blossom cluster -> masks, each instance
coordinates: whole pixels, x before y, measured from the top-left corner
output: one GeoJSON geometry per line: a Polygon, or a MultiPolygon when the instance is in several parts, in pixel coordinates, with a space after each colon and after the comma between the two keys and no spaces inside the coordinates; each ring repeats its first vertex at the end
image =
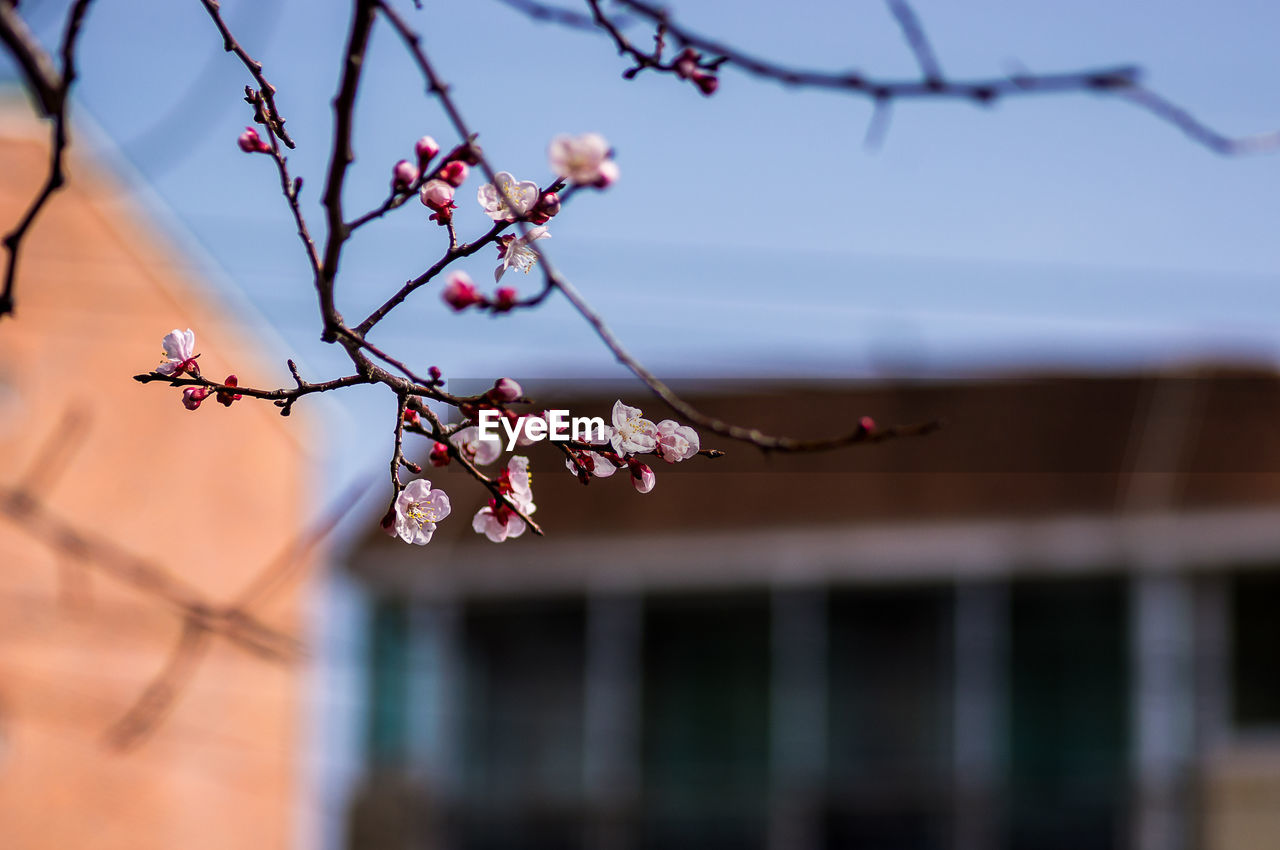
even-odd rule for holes
{"type": "Polygon", "coordinates": [[[699,436],[694,429],[672,420],[664,420],[656,424],[642,417],[640,409],[626,405],[619,399],[612,409],[612,426],[607,427],[596,444],[603,447],[598,449],[569,449],[570,457],[566,459],[566,468],[586,484],[593,477],[608,477],[624,467],[629,470],[633,484],[640,493],[649,493],[656,485],[656,476],[651,467],[639,459],[639,455],[654,453],[667,463],[677,463],[697,455],[701,449],[699,436]]]}
{"type": "MultiPolygon", "coordinates": [[[[199,356],[195,351],[195,334],[189,327],[186,331],[174,329],[162,338],[164,360],[153,370],[164,377],[179,378],[185,373],[196,379],[202,378],[197,361],[199,356]]],[[[217,402],[229,407],[233,402],[242,398],[242,394],[235,392],[239,381],[235,374],[230,374],[224,381],[222,387],[193,386],[183,389],[182,404],[189,410],[196,410],[209,395],[214,394],[217,402]]]]}
{"type": "MultiPolygon", "coordinates": [[[[599,133],[555,136],[547,147],[548,164],[557,178],[546,188],[505,171],[489,172],[494,179],[479,186],[475,195],[482,212],[495,224],[488,239],[497,249],[499,263],[493,272],[496,284],[512,269],[529,274],[540,258],[535,243],[551,237],[547,224],[561,212],[563,199],[583,188],[605,189],[617,181],[620,173],[609,144],[599,133]],[[518,225],[518,232],[502,233],[507,225],[518,225]]],[[[438,438],[428,458],[434,467],[444,467],[456,457],[490,488],[491,498],[473,517],[472,528],[496,543],[522,536],[535,509],[528,458],[514,454],[496,478],[487,478],[475,469],[498,461],[503,453],[502,443],[471,423],[451,430],[426,431],[417,407],[403,408],[403,426],[438,438]]],[[[699,453],[699,436],[693,429],[669,419],[655,424],[619,399],[612,409],[612,425],[595,429],[588,441],[566,443],[567,468],[585,483],[626,468],[637,491],[647,494],[654,488],[657,476],[641,456],[655,454],[668,464],[683,461],[699,453]]],[[[450,229],[451,245],[457,245],[453,230],[457,192],[481,160],[479,149],[470,138],[445,156],[435,139],[424,135],[414,144],[413,157],[400,160],[391,167],[390,196],[376,215],[398,206],[415,194],[432,213],[428,219],[450,229]]],[[[423,477],[402,486],[393,472],[396,495],[381,524],[386,532],[411,544],[425,545],[452,509],[448,495],[423,477]]],[[[165,359],[154,371],[173,380],[187,374],[197,380],[183,390],[183,404],[194,411],[211,393],[225,406],[242,397],[236,375],[230,375],[221,386],[200,378],[193,331],[173,331],[163,339],[165,359]]],[[[457,404],[462,415],[473,424],[481,411],[499,411],[512,438],[506,449],[531,445],[546,428],[549,412],[517,414],[505,405],[527,401],[516,381],[502,377],[484,396],[457,404]]],[[[457,312],[473,307],[503,313],[522,303],[515,288],[499,285],[492,294],[482,294],[466,272],[454,271],[448,277],[441,296],[457,312]]],[[[678,72],[710,95],[716,80],[692,52],[683,58],[678,72]]],[[[273,153],[274,147],[248,127],[237,142],[245,153],[273,153]]],[[[433,366],[431,387],[444,383],[433,366]]],[[[396,452],[399,460],[401,428],[397,430],[396,452]]],[[[403,464],[418,472],[416,464],[403,464]]]]}
{"type": "MultiPolygon", "coordinates": [[[[586,484],[592,477],[605,478],[624,468],[628,470],[634,487],[643,495],[655,487],[656,476],[652,468],[640,459],[640,455],[655,454],[667,463],[677,463],[698,455],[701,440],[695,430],[670,419],[655,423],[642,417],[641,411],[618,400],[612,410],[612,423],[596,434],[590,445],[567,447],[566,468],[586,484]]],[[[518,455],[511,458],[497,480],[497,488],[519,511],[495,497],[473,517],[473,529],[496,543],[522,535],[528,526],[520,515],[529,516],[535,509],[527,458],[518,455]]],[[[485,438],[477,425],[466,425],[448,436],[447,443],[437,442],[430,454],[430,462],[437,467],[448,466],[454,453],[476,466],[490,465],[502,456],[502,444],[497,438],[485,438]]],[[[530,446],[542,428],[529,426],[536,421],[545,424],[548,418],[547,412],[518,414],[500,405],[520,399],[523,391],[515,381],[503,377],[485,395],[511,420],[516,446],[530,446]]]]}

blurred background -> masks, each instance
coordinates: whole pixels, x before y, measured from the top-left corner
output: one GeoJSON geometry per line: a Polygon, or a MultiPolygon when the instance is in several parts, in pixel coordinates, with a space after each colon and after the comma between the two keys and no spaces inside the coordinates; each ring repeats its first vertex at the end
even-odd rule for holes
{"type": "MultiPolygon", "coordinates": [[[[770,455],[707,439],[726,459],[659,468],[656,491],[641,497],[620,477],[582,488],[543,445],[530,450],[546,539],[490,544],[468,527],[483,494],[451,470],[431,476],[453,497],[454,513],[425,549],[381,536],[395,401],[365,387],[303,400],[288,420],[267,404],[183,410],[176,391],[132,382],[159,361],[159,339],[171,328],[194,328],[206,375],[287,387],[286,356],[312,381],[348,373],[346,357],[321,343],[307,267],[268,160],[238,151],[247,79],[197,2],[92,7],[82,41],[68,188],[47,207],[24,249],[16,318],[0,327],[0,845],[18,848],[813,848],[1247,850],[1280,846],[1280,440],[1276,439],[1280,189],[1275,157],[1220,158],[1124,102],[1075,94],[1028,98],[987,107],[931,102],[897,104],[880,148],[863,147],[871,106],[847,95],[785,89],[727,68],[713,98],[666,76],[620,80],[624,65],[604,36],[537,23],[499,2],[402,4],[496,167],[545,183],[547,141],[558,132],[602,132],[614,146],[623,177],[605,193],[582,193],[552,222],[547,251],[641,359],[715,415],[799,437],[839,433],[864,414],[883,424],[943,418],[948,426],[928,437],[807,458],[770,455]]],[[[1131,8],[1091,0],[1067,5],[915,3],[949,77],[1141,64],[1150,86],[1229,135],[1280,127],[1272,80],[1280,11],[1246,2],[1131,8]]],[[[507,374],[544,402],[603,417],[618,397],[666,418],[563,302],[517,316],[453,315],[427,286],[370,337],[411,364],[440,366],[454,389],[482,389],[507,374]]],[[[289,157],[315,228],[348,9],[289,0],[226,1],[225,19],[271,80],[298,147],[289,157]]],[[[900,78],[918,70],[882,2],[766,4],[707,0],[672,4],[687,26],[784,63],[900,78]]],[[[347,209],[374,208],[419,135],[457,143],[390,31],[376,29],[361,95],[347,209]]],[[[343,259],[337,302],[347,318],[363,316],[444,250],[441,232],[413,203],[356,235],[343,259]]],[[[0,66],[0,221],[15,223],[42,180],[47,141],[7,59],[0,66]]],[[[66,2],[25,0],[19,10],[47,45],[56,41],[66,2]]],[[[458,192],[461,238],[484,232],[474,178],[458,192]]],[[[483,283],[498,260],[487,250],[460,265],[483,283]]]]}

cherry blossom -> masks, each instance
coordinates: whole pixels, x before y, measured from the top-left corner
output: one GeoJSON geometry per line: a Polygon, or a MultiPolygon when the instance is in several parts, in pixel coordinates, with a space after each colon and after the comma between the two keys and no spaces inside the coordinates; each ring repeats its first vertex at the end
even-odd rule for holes
{"type": "Polygon", "coordinates": [[[409,483],[398,495],[395,502],[395,532],[403,541],[417,545],[424,545],[430,541],[438,523],[449,515],[451,508],[449,498],[443,490],[432,489],[430,480],[418,479],[409,483]]]}
{"type": "Polygon", "coordinates": [[[421,203],[437,211],[443,208],[451,207],[455,193],[454,187],[445,181],[438,179],[432,179],[423,184],[420,191],[421,203]]]}
{"type": "Polygon", "coordinates": [[[632,463],[630,469],[633,484],[638,492],[642,494],[649,493],[654,487],[656,483],[656,477],[653,471],[648,465],[641,463],[632,463]]]}
{"type": "Polygon", "coordinates": [[[495,176],[495,182],[482,185],[477,192],[477,199],[487,215],[495,221],[512,221],[529,213],[537,203],[540,197],[539,186],[531,181],[517,181],[509,172],[498,172],[495,176]]]}
{"type": "Polygon", "coordinates": [[[509,538],[516,538],[522,535],[526,529],[526,522],[507,507],[494,499],[489,506],[480,509],[473,519],[473,530],[484,535],[493,542],[500,543],[509,538]]]}
{"type": "Polygon", "coordinates": [[[494,439],[480,439],[478,426],[469,426],[458,431],[449,437],[449,442],[459,449],[467,458],[477,465],[486,465],[496,460],[501,453],[501,441],[494,439]]]}
{"type": "Polygon", "coordinates": [[[537,226],[529,229],[524,236],[507,235],[499,238],[498,245],[499,258],[503,261],[495,268],[495,281],[500,281],[504,273],[513,267],[527,274],[538,259],[538,254],[529,247],[530,243],[550,236],[546,226],[537,226]]]}
{"type": "Polygon", "coordinates": [[[532,476],[528,469],[528,458],[521,456],[514,456],[509,461],[504,474],[504,479],[509,486],[513,500],[527,515],[537,510],[532,500],[531,484],[532,476]]]}
{"type": "Polygon", "coordinates": [[[611,476],[617,471],[617,467],[607,458],[598,452],[586,450],[571,450],[575,459],[566,458],[566,467],[571,473],[578,475],[583,468],[594,477],[603,478],[611,476]]]}
{"type": "Polygon", "coordinates": [[[641,418],[639,408],[630,407],[617,400],[612,411],[613,432],[610,436],[610,441],[615,452],[619,454],[644,453],[653,451],[657,443],[657,428],[651,421],[641,418]]]}
{"type": "MultiPolygon", "coordinates": [[[[525,521],[505,504],[494,498],[489,505],[479,510],[473,519],[473,530],[484,535],[494,543],[521,536],[527,528],[525,521]]],[[[522,456],[511,457],[499,480],[499,489],[528,516],[536,511],[536,506],[532,500],[531,485],[531,475],[528,470],[528,459],[522,456]]]]}
{"type": "Polygon", "coordinates": [[[195,340],[194,333],[190,328],[184,332],[178,329],[174,329],[164,336],[162,346],[166,360],[157,366],[155,371],[162,375],[174,377],[186,372],[198,377],[199,371],[194,350],[195,340]]]}
{"type": "Polygon", "coordinates": [[[540,420],[547,423],[548,417],[546,411],[538,413],[534,413],[523,415],[518,418],[515,426],[517,435],[516,439],[517,445],[524,447],[532,445],[538,441],[528,436],[528,425],[531,420],[540,420]]]}
{"type": "Polygon", "coordinates": [[[665,420],[657,424],[657,442],[656,451],[667,463],[675,463],[696,456],[700,448],[700,439],[695,430],[672,420],[665,420]]]}
{"type": "Polygon", "coordinates": [[[598,185],[602,187],[616,181],[618,174],[617,167],[610,159],[610,147],[604,137],[596,133],[588,133],[578,136],[558,135],[551,141],[548,152],[551,168],[558,175],[574,183],[585,185],[598,185]]]}

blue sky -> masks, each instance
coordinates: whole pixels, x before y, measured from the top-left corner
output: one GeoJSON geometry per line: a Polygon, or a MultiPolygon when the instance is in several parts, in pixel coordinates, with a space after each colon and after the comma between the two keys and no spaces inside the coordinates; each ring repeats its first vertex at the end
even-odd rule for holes
{"type": "MultiPolygon", "coordinates": [[[[728,69],[712,99],[664,75],[620,80],[623,64],[604,37],[532,22],[493,0],[426,0],[420,13],[404,6],[496,166],[524,178],[547,180],[546,143],[556,132],[600,131],[616,146],[623,177],[612,190],[583,195],[551,225],[549,253],[638,354],[667,375],[959,373],[1071,366],[1112,369],[1223,356],[1275,361],[1280,310],[1280,157],[1223,158],[1189,142],[1173,128],[1117,101],[1083,95],[1017,99],[987,110],[956,103],[902,103],[878,153],[861,145],[871,107],[849,95],[787,90],[728,69]]],[[[320,343],[307,270],[268,160],[239,153],[234,138],[248,121],[242,66],[226,54],[198,2],[138,1],[95,6],[84,36],[79,103],[282,336],[288,349],[319,375],[346,370],[341,355],[320,343]]],[[[928,0],[915,4],[949,76],[1002,74],[1016,67],[1047,71],[1133,62],[1145,66],[1151,86],[1226,132],[1247,134],[1280,127],[1274,44],[1280,8],[1259,2],[1121,4],[1089,0],[1064,5],[986,0],[962,4],[928,0]]],[[[514,317],[452,316],[427,287],[377,330],[373,339],[417,364],[437,364],[456,377],[619,374],[609,354],[563,304],[514,317]]],[[[330,103],[348,20],[347,3],[226,1],[226,16],[251,53],[263,60],[298,146],[290,164],[308,180],[303,205],[320,231],[318,199],[330,143],[330,103]]],[[[916,68],[882,2],[777,3],[704,0],[671,4],[687,24],[779,61],[886,76],[912,76],[916,68]]],[[[377,30],[361,99],[348,210],[361,210],[383,199],[391,165],[425,132],[450,145],[457,141],[388,28],[377,30]]],[[[344,258],[337,298],[348,318],[360,316],[440,254],[443,236],[416,202],[356,236],[344,258]]],[[[462,236],[483,231],[474,177],[459,193],[462,236]]],[[[23,5],[42,33],[53,34],[62,2],[29,0],[23,5]]],[[[490,280],[496,256],[489,250],[463,265],[479,281],[490,280]]]]}

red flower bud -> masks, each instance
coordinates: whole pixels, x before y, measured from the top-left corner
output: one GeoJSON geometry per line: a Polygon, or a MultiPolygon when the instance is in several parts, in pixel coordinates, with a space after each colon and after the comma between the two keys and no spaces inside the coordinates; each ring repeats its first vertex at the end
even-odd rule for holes
{"type": "Polygon", "coordinates": [[[269,152],[271,148],[259,135],[253,127],[246,127],[244,132],[238,137],[237,141],[241,150],[247,153],[258,153],[269,152]]]}
{"type": "Polygon", "coordinates": [[[511,287],[499,287],[495,292],[493,299],[492,305],[495,311],[502,312],[508,311],[514,307],[518,297],[517,291],[511,287]]]}
{"type": "Polygon", "coordinates": [[[692,73],[692,79],[704,96],[710,96],[714,94],[718,88],[718,78],[714,75],[699,71],[692,73]]]}
{"type": "Polygon", "coordinates": [[[182,402],[185,408],[193,411],[199,408],[201,403],[210,393],[210,389],[202,387],[189,387],[184,389],[182,402]]]}
{"type": "Polygon", "coordinates": [[[455,160],[445,164],[439,173],[439,177],[443,180],[456,188],[461,186],[468,176],[468,169],[467,165],[460,161],[455,160]]]}
{"type": "Polygon", "coordinates": [[[450,277],[442,293],[443,300],[456,311],[460,311],[476,304],[482,303],[483,299],[478,293],[473,283],[468,276],[463,273],[459,272],[450,277]]]}
{"type": "MultiPolygon", "coordinates": [[[[216,401],[224,406],[229,407],[233,402],[242,398],[241,394],[232,392],[228,390],[218,390],[216,394],[216,401]]],[[[224,385],[228,387],[234,387],[238,386],[238,380],[236,375],[232,374],[225,379],[224,385]]]]}
{"type": "Polygon", "coordinates": [[[452,461],[445,443],[436,442],[430,453],[429,458],[430,463],[436,467],[443,467],[448,465],[452,461]]]}

